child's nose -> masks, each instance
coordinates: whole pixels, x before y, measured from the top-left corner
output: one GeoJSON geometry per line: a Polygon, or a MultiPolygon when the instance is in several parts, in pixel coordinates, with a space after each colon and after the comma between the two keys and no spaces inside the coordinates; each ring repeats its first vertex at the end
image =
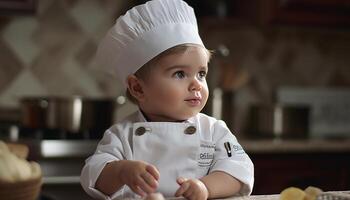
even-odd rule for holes
{"type": "Polygon", "coordinates": [[[198,79],[194,78],[191,82],[189,89],[191,91],[200,91],[202,89],[202,85],[200,81],[198,79]]]}

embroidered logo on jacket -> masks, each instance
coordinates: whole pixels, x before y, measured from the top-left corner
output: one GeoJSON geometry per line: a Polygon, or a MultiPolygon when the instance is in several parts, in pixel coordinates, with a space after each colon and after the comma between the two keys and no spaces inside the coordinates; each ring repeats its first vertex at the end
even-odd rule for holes
{"type": "Polygon", "coordinates": [[[214,158],[215,148],[215,144],[200,143],[200,151],[198,161],[198,165],[201,167],[210,167],[212,163],[214,158]]]}

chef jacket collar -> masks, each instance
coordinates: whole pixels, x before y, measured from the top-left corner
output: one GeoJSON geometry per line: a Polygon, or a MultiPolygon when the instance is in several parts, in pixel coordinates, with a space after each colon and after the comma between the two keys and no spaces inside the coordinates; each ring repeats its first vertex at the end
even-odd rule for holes
{"type": "Polygon", "coordinates": [[[141,122],[147,122],[146,118],[141,110],[139,108],[138,113],[138,121],[141,122]]]}
{"type": "MultiPolygon", "coordinates": [[[[143,112],[139,109],[138,110],[138,118],[139,122],[148,122],[148,121],[143,112]]],[[[195,121],[195,116],[192,117],[180,123],[194,123],[195,121]]]]}

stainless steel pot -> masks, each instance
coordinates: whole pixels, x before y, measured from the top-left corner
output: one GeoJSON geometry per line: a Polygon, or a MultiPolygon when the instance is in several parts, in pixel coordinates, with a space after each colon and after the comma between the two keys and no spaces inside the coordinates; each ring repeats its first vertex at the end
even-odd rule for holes
{"type": "Polygon", "coordinates": [[[262,137],[269,137],[292,138],[304,138],[308,136],[309,128],[309,107],[301,105],[254,105],[250,107],[248,115],[248,121],[246,131],[253,136],[262,137]]]}
{"type": "Polygon", "coordinates": [[[114,113],[116,106],[116,102],[114,98],[97,99],[78,97],[60,98],[62,97],[30,97],[21,99],[22,121],[23,126],[26,127],[36,129],[44,128],[65,130],[71,132],[79,132],[94,129],[100,129],[102,130],[108,128],[112,123],[114,113]]]}

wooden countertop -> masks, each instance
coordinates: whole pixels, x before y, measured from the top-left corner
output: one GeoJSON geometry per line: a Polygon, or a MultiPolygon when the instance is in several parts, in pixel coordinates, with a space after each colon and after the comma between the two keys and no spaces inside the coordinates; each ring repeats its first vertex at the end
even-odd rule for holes
{"type": "MultiPolygon", "coordinates": [[[[274,194],[272,195],[253,195],[249,196],[233,197],[222,199],[223,200],[279,200],[280,196],[279,194],[274,194]]],[[[329,198],[331,197],[338,197],[337,199],[346,200],[350,200],[350,191],[331,191],[322,193],[322,194],[323,197],[327,196],[328,198],[321,198],[324,199],[334,199],[336,198],[329,198]]],[[[184,200],[184,198],[167,198],[167,200],[184,200]]]]}
{"type": "MultiPolygon", "coordinates": [[[[250,196],[233,197],[226,198],[224,199],[220,199],[223,200],[277,200],[279,199],[279,195],[252,195],[250,196]]],[[[185,200],[185,198],[179,197],[177,198],[166,198],[166,200],[185,200]]]]}
{"type": "MultiPolygon", "coordinates": [[[[350,200],[350,191],[331,191],[327,192],[324,192],[317,198],[322,199],[329,199],[329,200],[333,199],[346,200],[350,200]]],[[[280,196],[279,194],[274,194],[276,195],[257,195],[238,197],[229,198],[227,199],[234,200],[279,200],[280,196]]]]}

